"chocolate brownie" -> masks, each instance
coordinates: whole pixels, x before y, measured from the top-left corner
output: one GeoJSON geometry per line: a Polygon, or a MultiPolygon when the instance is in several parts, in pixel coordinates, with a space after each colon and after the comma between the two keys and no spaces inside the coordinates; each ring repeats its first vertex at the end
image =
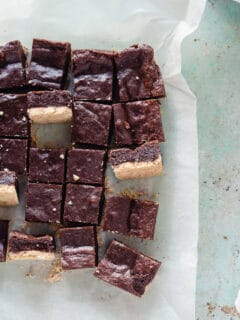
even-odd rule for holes
{"type": "Polygon", "coordinates": [[[9,235],[8,246],[8,256],[7,254],[9,260],[20,260],[31,259],[50,260],[54,259],[54,250],[55,248],[53,238],[52,236],[48,235],[36,237],[28,234],[17,231],[11,231],[9,235]]]}
{"type": "Polygon", "coordinates": [[[114,57],[117,71],[117,75],[119,91],[119,95],[120,101],[128,101],[139,100],[149,98],[156,98],[165,96],[165,91],[162,77],[159,68],[154,60],[154,54],[153,49],[149,45],[143,44],[139,44],[137,45],[133,45],[126,49],[120,52],[115,53],[114,57]]]}
{"type": "Polygon", "coordinates": [[[73,116],[72,141],[79,144],[89,144],[101,146],[107,146],[109,138],[110,124],[111,117],[112,111],[112,106],[102,104],[86,102],[77,101],[74,103],[73,116]]]}
{"type": "Polygon", "coordinates": [[[108,51],[94,50],[73,50],[72,56],[73,62],[74,88],[74,95],[76,100],[105,101],[112,101],[113,71],[113,52],[108,51]]]}
{"type": "Polygon", "coordinates": [[[44,88],[48,90],[55,89],[64,89],[66,85],[69,64],[70,60],[71,48],[70,43],[66,42],[57,42],[41,39],[33,39],[31,60],[28,72],[28,84],[35,87],[44,88]]]}
{"type": "Polygon", "coordinates": [[[26,83],[25,75],[25,71],[26,55],[22,46],[19,41],[15,40],[7,43],[3,46],[0,46],[0,90],[21,87],[25,85],[26,83]]]}
{"type": "Polygon", "coordinates": [[[14,206],[18,205],[19,202],[17,192],[17,177],[15,173],[15,172],[10,171],[6,170],[4,171],[0,171],[0,206],[14,206]]]}
{"type": "Polygon", "coordinates": [[[131,248],[120,242],[113,240],[108,248],[106,253],[104,257],[98,265],[94,275],[98,278],[106,282],[124,290],[139,297],[141,297],[145,292],[146,287],[148,286],[155,276],[161,264],[160,262],[149,257],[131,248]]]}
{"type": "Polygon", "coordinates": [[[29,159],[29,181],[34,181],[46,183],[63,183],[64,179],[64,175],[65,153],[65,149],[50,149],[30,148],[29,159]]]}
{"type": "Polygon", "coordinates": [[[66,188],[66,195],[64,213],[64,222],[77,222],[89,224],[98,224],[99,217],[100,205],[102,194],[102,187],[97,187],[85,185],[68,184],[66,188]]]}
{"type": "Polygon", "coordinates": [[[103,150],[79,149],[73,149],[68,151],[67,160],[67,178],[66,178],[68,182],[76,182],[90,184],[103,184],[103,176],[105,165],[104,161],[106,152],[103,150]]]}
{"type": "Polygon", "coordinates": [[[72,117],[72,110],[71,105],[72,101],[70,92],[65,90],[56,90],[52,91],[34,91],[27,94],[28,115],[32,122],[43,124],[52,123],[58,123],[67,122],[71,121],[72,117]]]}
{"type": "Polygon", "coordinates": [[[0,262],[4,262],[6,259],[7,244],[8,236],[8,224],[9,222],[5,220],[0,220],[0,262]]]}
{"type": "Polygon", "coordinates": [[[65,270],[77,269],[86,268],[90,268],[95,267],[96,263],[96,255],[95,242],[94,227],[88,226],[87,227],[69,228],[64,228],[59,230],[60,243],[61,259],[62,269],[65,270]]]}
{"type": "Polygon", "coordinates": [[[102,226],[103,230],[108,231],[125,234],[125,235],[134,236],[141,238],[149,239],[153,239],[157,213],[158,209],[158,204],[154,202],[134,199],[120,195],[110,195],[107,199],[104,212],[104,216],[102,222],[102,226]]]}
{"type": "Polygon", "coordinates": [[[162,142],[165,140],[163,130],[161,119],[160,108],[160,104],[158,100],[147,100],[143,101],[138,101],[126,103],[121,103],[113,105],[114,122],[115,134],[115,141],[116,145],[127,145],[142,144],[148,141],[157,141],[162,142]]]}
{"type": "Polygon", "coordinates": [[[110,151],[110,162],[112,167],[115,174],[118,179],[133,179],[150,177],[155,176],[161,174],[163,168],[162,161],[159,144],[158,142],[153,141],[151,142],[147,142],[140,146],[134,149],[123,148],[119,149],[114,149],[110,151]]]}
{"type": "Polygon", "coordinates": [[[25,94],[0,94],[0,137],[28,137],[28,127],[27,106],[27,98],[25,94]]]}
{"type": "Polygon", "coordinates": [[[61,215],[62,188],[62,186],[58,185],[38,183],[28,183],[26,195],[26,209],[25,218],[27,221],[34,222],[60,223],[61,215]]]}
{"type": "Polygon", "coordinates": [[[11,171],[15,171],[18,174],[24,174],[26,171],[27,148],[27,140],[19,139],[4,139],[0,138],[0,170],[2,170],[7,169],[11,171]]]}

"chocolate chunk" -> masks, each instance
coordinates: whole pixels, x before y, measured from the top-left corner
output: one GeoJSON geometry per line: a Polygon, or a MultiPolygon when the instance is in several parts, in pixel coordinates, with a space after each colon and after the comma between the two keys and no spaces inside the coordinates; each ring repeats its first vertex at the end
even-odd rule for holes
{"type": "Polygon", "coordinates": [[[96,263],[96,256],[95,243],[94,228],[90,226],[86,227],[72,228],[64,228],[59,230],[60,241],[61,257],[62,269],[65,270],[88,268],[95,267],[96,263]]]}
{"type": "Polygon", "coordinates": [[[8,250],[8,260],[33,259],[50,260],[54,259],[54,244],[52,236],[48,235],[37,237],[24,233],[17,231],[13,231],[9,233],[8,250]]]}
{"type": "Polygon", "coordinates": [[[29,85],[34,86],[41,88],[52,89],[61,89],[65,88],[68,70],[69,65],[71,48],[70,43],[66,42],[55,42],[42,39],[33,39],[32,51],[32,55],[27,78],[29,85]]]}
{"type": "Polygon", "coordinates": [[[139,297],[143,295],[148,284],[152,281],[158,270],[161,264],[161,263],[127,246],[120,242],[113,240],[108,248],[104,258],[100,262],[94,274],[97,278],[101,279],[106,282],[124,290],[139,297]]]}
{"type": "Polygon", "coordinates": [[[68,184],[66,190],[66,195],[64,213],[64,222],[78,222],[90,224],[98,224],[101,197],[102,195],[102,187],[98,187],[83,185],[68,184]]]}
{"type": "Polygon", "coordinates": [[[74,85],[74,95],[76,100],[88,100],[95,101],[93,100],[104,101],[111,101],[112,99],[113,70],[113,54],[112,52],[97,50],[73,50],[73,63],[74,85]]]}
{"type": "Polygon", "coordinates": [[[19,201],[18,202],[17,187],[17,178],[15,172],[10,171],[6,170],[7,171],[0,171],[0,206],[14,206],[18,205],[19,201]]]}
{"type": "Polygon", "coordinates": [[[7,169],[11,171],[15,171],[18,174],[24,174],[26,171],[27,148],[27,140],[19,139],[0,139],[0,170],[2,170],[7,169]]]}
{"type": "Polygon", "coordinates": [[[53,91],[35,91],[27,93],[28,107],[28,115],[32,122],[43,124],[52,123],[56,123],[67,122],[71,121],[72,117],[72,112],[71,103],[72,101],[70,92],[65,90],[55,90],[53,91]]]}
{"type": "Polygon", "coordinates": [[[62,189],[62,185],[57,185],[38,183],[29,183],[28,186],[26,196],[26,213],[25,217],[26,221],[37,222],[60,223],[61,213],[62,189]]]}
{"type": "Polygon", "coordinates": [[[25,94],[0,94],[0,136],[5,137],[28,137],[28,128],[27,107],[27,98],[25,94]]]}
{"type": "Polygon", "coordinates": [[[104,216],[102,222],[102,226],[103,230],[108,231],[124,234],[125,235],[134,236],[147,239],[153,239],[157,213],[158,209],[158,204],[154,202],[133,199],[120,195],[110,195],[107,199],[104,212],[104,216]]]}
{"type": "Polygon", "coordinates": [[[0,262],[4,262],[6,259],[7,244],[8,234],[8,221],[4,220],[0,220],[0,262]]]}
{"type": "Polygon", "coordinates": [[[76,182],[90,184],[103,184],[103,175],[105,164],[104,166],[105,151],[101,150],[79,149],[68,150],[67,163],[67,182],[76,182]]]}
{"type": "Polygon", "coordinates": [[[148,141],[157,141],[162,142],[165,140],[162,126],[160,110],[160,104],[158,100],[146,100],[144,101],[138,101],[126,103],[117,104],[113,105],[114,120],[115,134],[115,143],[118,145],[124,145],[141,144],[148,141]]]}
{"type": "Polygon", "coordinates": [[[30,148],[29,165],[29,180],[34,181],[46,183],[63,183],[64,179],[64,175],[65,149],[50,149],[30,148]]]}
{"type": "Polygon", "coordinates": [[[153,49],[148,45],[143,44],[139,45],[133,45],[126,49],[118,53],[116,53],[114,57],[116,65],[119,91],[119,95],[120,101],[128,101],[139,100],[149,98],[156,98],[165,96],[165,91],[162,77],[159,68],[154,60],[154,56],[153,49]]]}
{"type": "Polygon", "coordinates": [[[107,146],[109,137],[110,123],[112,110],[112,106],[108,105],[93,103],[76,101],[74,104],[74,110],[73,114],[74,118],[72,132],[72,139],[74,143],[85,144],[89,144],[101,146],[107,146]]]}
{"type": "Polygon", "coordinates": [[[24,86],[26,82],[25,77],[25,68],[26,56],[24,52],[23,48],[20,42],[18,40],[9,42],[3,46],[0,46],[0,90],[13,88],[20,87],[24,86]]]}
{"type": "Polygon", "coordinates": [[[118,179],[134,179],[139,178],[150,177],[158,175],[162,172],[162,161],[160,151],[159,143],[154,141],[150,142],[147,142],[139,147],[132,149],[124,148],[112,150],[110,152],[110,162],[112,166],[113,170],[115,174],[118,179]]]}

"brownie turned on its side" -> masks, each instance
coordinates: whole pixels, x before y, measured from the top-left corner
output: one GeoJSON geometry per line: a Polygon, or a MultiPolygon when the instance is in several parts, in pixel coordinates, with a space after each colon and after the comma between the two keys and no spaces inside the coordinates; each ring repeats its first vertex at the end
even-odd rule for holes
{"type": "Polygon", "coordinates": [[[106,282],[124,290],[128,291],[130,293],[140,297],[144,294],[146,288],[154,278],[161,264],[162,263],[149,257],[131,248],[120,242],[113,240],[109,246],[105,255],[98,265],[94,275],[98,278],[106,282]]]}
{"type": "Polygon", "coordinates": [[[60,223],[61,219],[61,213],[62,191],[62,186],[60,185],[49,184],[39,183],[28,183],[26,195],[26,208],[25,217],[26,221],[35,222],[60,223]]]}
{"type": "Polygon", "coordinates": [[[104,101],[112,101],[113,71],[113,52],[108,51],[94,50],[89,50],[73,50],[73,64],[74,86],[74,96],[76,100],[104,101]]]}
{"type": "Polygon", "coordinates": [[[7,246],[8,234],[8,226],[9,222],[5,220],[0,220],[0,262],[4,262],[6,259],[7,246]]]}
{"type": "Polygon", "coordinates": [[[15,171],[17,175],[18,174],[22,174],[26,173],[27,150],[28,148],[27,144],[27,140],[21,139],[1,139],[0,137],[0,170],[8,169],[10,171],[15,171]]]}
{"type": "Polygon", "coordinates": [[[40,88],[44,88],[48,90],[57,89],[64,89],[66,84],[71,52],[71,47],[70,43],[66,42],[57,42],[41,39],[33,39],[32,50],[31,62],[29,67],[27,80],[29,85],[40,88]]]}
{"type": "Polygon", "coordinates": [[[0,90],[16,88],[24,86],[26,84],[25,73],[26,54],[25,53],[21,43],[16,40],[7,43],[3,46],[0,46],[0,90]]]}
{"type": "Polygon", "coordinates": [[[30,148],[29,157],[29,181],[47,183],[63,183],[64,179],[65,152],[65,149],[50,149],[30,148]]]}
{"type": "Polygon", "coordinates": [[[74,104],[73,114],[72,143],[83,144],[90,144],[100,146],[107,146],[109,138],[110,124],[111,117],[112,111],[112,106],[110,105],[95,103],[76,101],[74,104]]]}
{"type": "Polygon", "coordinates": [[[55,248],[53,238],[52,236],[48,235],[36,237],[22,232],[16,231],[11,231],[9,234],[8,247],[7,258],[10,260],[26,260],[30,259],[37,260],[35,259],[42,260],[51,260],[55,258],[54,252],[55,248]]]}
{"type": "Polygon", "coordinates": [[[154,202],[150,201],[131,199],[128,197],[120,195],[109,195],[106,202],[103,219],[101,224],[104,231],[109,231],[124,234],[129,236],[133,236],[145,239],[153,239],[158,209],[158,204],[154,202]]]}
{"type": "Polygon", "coordinates": [[[0,171],[0,206],[15,206],[19,204],[19,202],[17,192],[18,185],[17,182],[17,177],[15,172],[6,170],[4,171],[0,171]]]}
{"type": "Polygon", "coordinates": [[[115,134],[115,141],[116,145],[129,145],[142,144],[148,141],[156,141],[163,142],[165,141],[161,118],[160,109],[160,104],[158,100],[154,99],[148,100],[114,104],[113,107],[114,120],[115,134]]]}
{"type": "Polygon", "coordinates": [[[66,178],[67,182],[74,182],[90,184],[98,184],[103,185],[103,177],[105,166],[104,160],[106,152],[104,150],[84,149],[73,149],[68,151],[67,156],[67,176],[66,178]]]}
{"type": "Polygon", "coordinates": [[[94,225],[98,224],[99,214],[103,188],[101,187],[97,187],[86,185],[71,184],[67,184],[66,191],[66,196],[64,210],[64,222],[74,222],[90,224],[94,224],[94,225]]]}
{"type": "Polygon", "coordinates": [[[23,137],[28,138],[28,129],[27,106],[27,98],[26,94],[0,94],[0,137],[23,137]]]}
{"type": "Polygon", "coordinates": [[[96,266],[96,253],[95,242],[94,227],[88,226],[87,227],[69,228],[63,228],[59,230],[60,246],[61,258],[62,270],[68,270],[86,268],[91,268],[96,266]]]}

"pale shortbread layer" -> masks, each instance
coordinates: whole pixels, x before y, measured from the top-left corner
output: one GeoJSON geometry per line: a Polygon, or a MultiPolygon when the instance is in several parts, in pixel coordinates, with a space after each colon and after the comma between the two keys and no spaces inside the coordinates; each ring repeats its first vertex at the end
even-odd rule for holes
{"type": "Polygon", "coordinates": [[[22,251],[17,253],[9,252],[8,251],[7,258],[9,260],[52,260],[56,257],[55,256],[54,252],[46,252],[35,250],[30,250],[28,251],[22,251]]]}
{"type": "Polygon", "coordinates": [[[64,106],[49,106],[47,107],[40,107],[32,108],[28,109],[28,115],[30,119],[32,122],[41,124],[56,123],[68,122],[71,121],[72,117],[72,112],[71,108],[64,106]]]}
{"type": "Polygon", "coordinates": [[[163,169],[161,154],[159,156],[156,160],[152,161],[140,162],[125,162],[121,164],[113,166],[113,170],[117,178],[121,180],[130,179],[134,179],[150,177],[160,175],[163,169]]]}
{"type": "Polygon", "coordinates": [[[19,204],[19,202],[15,186],[13,185],[0,185],[0,206],[15,206],[19,204]]]}

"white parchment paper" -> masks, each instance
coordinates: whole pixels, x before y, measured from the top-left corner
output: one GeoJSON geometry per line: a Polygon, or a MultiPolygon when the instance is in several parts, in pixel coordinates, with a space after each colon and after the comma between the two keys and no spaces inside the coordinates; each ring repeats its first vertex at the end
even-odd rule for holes
{"type": "MultiPolygon", "coordinates": [[[[154,47],[156,58],[165,79],[167,97],[163,102],[162,114],[166,138],[166,142],[162,147],[165,168],[163,176],[145,181],[136,181],[114,184],[115,190],[133,190],[143,192],[143,197],[152,199],[157,194],[157,199],[160,203],[155,240],[142,242],[135,239],[120,239],[145,253],[163,262],[162,266],[145,296],[140,299],[102,282],[92,276],[92,270],[80,270],[64,273],[61,282],[51,284],[45,281],[42,274],[45,266],[44,262],[9,262],[0,264],[0,320],[19,320],[32,319],[65,320],[86,319],[90,320],[129,319],[195,320],[195,285],[197,254],[198,220],[198,152],[196,114],[196,100],[181,75],[181,55],[180,48],[183,38],[198,26],[205,6],[205,0],[114,0],[95,1],[73,0],[69,1],[51,0],[0,0],[0,42],[4,43],[10,40],[18,39],[29,48],[33,37],[70,41],[75,48],[121,49],[135,43],[148,43],[154,47]]],[[[11,211],[1,212],[1,216],[10,214],[14,219],[19,209],[11,211]]],[[[104,239],[111,237],[105,234],[104,239]]],[[[20,208],[24,207],[24,199],[20,208]]]]}

